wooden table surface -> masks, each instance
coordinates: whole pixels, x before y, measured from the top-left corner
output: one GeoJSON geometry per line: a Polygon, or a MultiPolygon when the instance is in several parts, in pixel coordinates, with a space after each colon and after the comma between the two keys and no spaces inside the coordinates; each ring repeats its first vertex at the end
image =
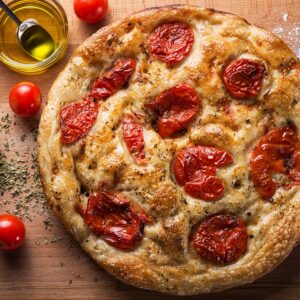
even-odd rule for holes
{"type": "MultiPolygon", "coordinates": [[[[160,299],[178,299],[180,298],[141,290],[124,284],[114,279],[101,269],[83,253],[59,223],[45,207],[45,201],[40,193],[38,181],[34,174],[36,170],[34,159],[36,148],[34,133],[38,122],[22,120],[11,114],[8,104],[8,94],[12,85],[20,81],[29,80],[39,85],[46,101],[48,91],[57,75],[67,62],[74,49],[100,27],[87,25],[78,20],[73,12],[71,0],[60,0],[68,15],[70,32],[69,37],[70,47],[64,60],[42,75],[29,77],[12,72],[0,63],[0,153],[5,154],[16,161],[18,152],[20,158],[29,163],[19,162],[19,168],[28,170],[31,179],[25,180],[24,184],[30,189],[37,191],[35,198],[31,198],[26,202],[25,194],[12,196],[10,192],[1,193],[6,189],[0,186],[0,214],[9,211],[22,212],[22,205],[27,207],[28,216],[25,220],[27,228],[27,239],[25,245],[15,253],[0,253],[0,300],[7,300],[51,300],[70,300],[83,299],[87,300],[98,299],[104,300],[137,299],[153,300],[160,299]],[[8,112],[10,117],[5,118],[8,112]]],[[[110,0],[110,9],[107,17],[101,26],[148,7],[171,4],[187,4],[203,6],[225,11],[240,15],[249,21],[268,30],[278,32],[299,55],[300,25],[300,0],[208,0],[204,1],[190,0],[175,1],[169,0],[110,0]]],[[[252,284],[216,294],[191,297],[185,299],[231,299],[249,299],[295,300],[300,298],[300,254],[298,247],[275,271],[252,284]]],[[[20,182],[16,178],[16,185],[20,182]]]]}

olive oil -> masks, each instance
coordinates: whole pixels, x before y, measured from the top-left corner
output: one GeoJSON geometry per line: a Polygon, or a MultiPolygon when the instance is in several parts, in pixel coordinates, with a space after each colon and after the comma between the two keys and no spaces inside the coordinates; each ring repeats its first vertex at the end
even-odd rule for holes
{"type": "Polygon", "coordinates": [[[42,61],[46,59],[55,51],[56,47],[55,43],[50,34],[41,27],[39,26],[33,26],[28,29],[22,34],[21,43],[26,51],[27,52],[36,59],[42,61]]]}
{"type": "Polygon", "coordinates": [[[17,36],[17,25],[0,10],[0,60],[9,67],[18,72],[28,74],[38,74],[42,72],[47,68],[62,58],[67,48],[67,44],[68,26],[66,14],[60,4],[55,0],[16,0],[9,2],[9,6],[21,21],[29,19],[34,19],[49,35],[42,34],[35,27],[29,28],[22,38],[22,43],[30,54],[34,54],[39,60],[36,60],[26,53],[19,44],[17,36]]]}

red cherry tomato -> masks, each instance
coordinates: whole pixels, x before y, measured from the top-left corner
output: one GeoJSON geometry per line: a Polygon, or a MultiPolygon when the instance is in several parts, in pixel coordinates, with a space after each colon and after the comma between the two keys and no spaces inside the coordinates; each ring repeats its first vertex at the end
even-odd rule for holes
{"type": "Polygon", "coordinates": [[[194,119],[200,107],[199,99],[196,92],[189,84],[185,83],[181,83],[169,89],[164,91],[159,95],[157,97],[154,102],[146,104],[146,107],[153,110],[157,112],[159,116],[159,119],[157,124],[158,130],[159,135],[164,138],[172,136],[175,133],[186,128],[194,119]]]}
{"type": "Polygon", "coordinates": [[[164,61],[171,66],[181,61],[189,55],[193,46],[194,40],[194,35],[193,30],[188,24],[182,23],[166,23],[168,24],[163,24],[157,27],[151,35],[150,35],[148,43],[148,49],[150,54],[164,61]]]}
{"type": "Polygon", "coordinates": [[[293,185],[300,185],[300,144],[298,140],[297,134],[294,129],[294,128],[286,126],[281,128],[276,128],[270,131],[260,139],[254,151],[253,151],[250,163],[251,173],[251,178],[257,191],[262,198],[269,201],[275,193],[278,186],[280,186],[273,179],[273,175],[276,173],[286,174],[292,183],[285,187],[290,187],[293,185]]]}
{"type": "Polygon", "coordinates": [[[130,115],[126,115],[124,119],[123,120],[123,127],[122,125],[123,135],[124,139],[129,152],[130,152],[134,159],[137,163],[143,163],[146,161],[145,156],[144,146],[145,146],[143,134],[143,129],[141,125],[135,122],[134,118],[130,115]]]}
{"type": "Polygon", "coordinates": [[[73,5],[75,13],[77,17],[86,22],[91,24],[96,23],[102,20],[106,14],[108,10],[108,1],[106,0],[74,0],[74,4],[73,5]]]}
{"type": "Polygon", "coordinates": [[[247,241],[248,239],[247,230],[243,220],[235,216],[228,214],[219,214],[217,215],[211,216],[201,222],[196,229],[194,236],[193,245],[198,255],[204,260],[212,263],[221,265],[234,262],[242,256],[247,251],[247,241]]]}
{"type": "Polygon", "coordinates": [[[192,146],[178,152],[175,158],[173,167],[176,180],[179,185],[183,186],[186,193],[193,197],[207,201],[216,201],[224,194],[224,188],[222,180],[217,177],[216,174],[217,168],[230,165],[233,161],[233,159],[231,155],[225,151],[219,150],[212,147],[196,146],[192,146]]]}
{"type": "Polygon", "coordinates": [[[223,79],[227,89],[232,96],[241,99],[254,97],[258,96],[262,85],[263,77],[266,71],[264,65],[248,59],[241,58],[233,61],[228,65],[224,71],[223,75],[223,79]]]}
{"type": "Polygon", "coordinates": [[[39,110],[41,105],[42,99],[41,93],[38,87],[34,83],[28,82],[20,82],[13,87],[10,93],[9,98],[9,103],[12,110],[18,115],[22,117],[30,117],[35,115],[39,110]]]}
{"type": "MultiPolygon", "coordinates": [[[[84,214],[84,222],[96,235],[100,237],[108,243],[117,248],[125,250],[131,250],[135,248],[137,244],[143,237],[143,233],[145,225],[151,223],[151,219],[143,209],[129,200],[121,193],[99,192],[91,195],[89,198],[87,208],[84,214]]],[[[81,213],[82,209],[80,207],[79,212],[81,213]]]]}
{"type": "Polygon", "coordinates": [[[60,117],[61,137],[62,144],[69,144],[77,141],[81,138],[87,135],[88,132],[95,122],[98,114],[98,107],[96,103],[92,99],[88,98],[84,98],[81,102],[74,102],[66,105],[61,109],[60,113],[60,117]]]}
{"type": "Polygon", "coordinates": [[[114,64],[113,68],[107,72],[102,75],[101,77],[96,79],[93,83],[91,89],[88,93],[88,97],[92,98],[96,101],[100,101],[105,99],[116,93],[119,90],[126,84],[132,75],[135,69],[136,63],[135,59],[129,58],[123,59],[118,59],[114,64]]]}
{"type": "Polygon", "coordinates": [[[26,234],[24,223],[17,217],[13,215],[6,214],[4,215],[0,215],[0,249],[3,250],[14,250],[18,248],[23,244],[25,237],[25,232],[26,234]]]}

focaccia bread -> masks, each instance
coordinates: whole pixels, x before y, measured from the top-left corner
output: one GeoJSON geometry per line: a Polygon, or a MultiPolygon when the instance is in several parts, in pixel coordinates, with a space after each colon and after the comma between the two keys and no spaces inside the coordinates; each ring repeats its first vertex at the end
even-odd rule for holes
{"type": "Polygon", "coordinates": [[[143,11],[101,29],[79,47],[53,85],[41,119],[38,136],[40,173],[45,192],[51,206],[82,248],[100,265],[117,278],[141,288],[182,295],[212,292],[251,282],[270,271],[284,259],[298,242],[300,233],[300,199],[299,194],[300,172],[300,146],[299,142],[300,110],[300,62],[282,40],[236,16],[208,9],[186,6],[170,6],[143,11]]]}

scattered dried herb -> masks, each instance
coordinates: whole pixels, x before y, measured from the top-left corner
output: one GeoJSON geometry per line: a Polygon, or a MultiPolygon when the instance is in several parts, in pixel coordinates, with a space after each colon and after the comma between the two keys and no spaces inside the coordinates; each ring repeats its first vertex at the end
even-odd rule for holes
{"type": "MultiPolygon", "coordinates": [[[[36,143],[38,130],[38,120],[26,120],[18,119],[6,113],[0,112],[0,211],[13,214],[18,216],[24,220],[32,221],[39,217],[39,222],[44,225],[44,229],[48,231],[53,231],[53,224],[52,213],[49,207],[41,185],[38,169],[37,151],[37,147],[36,143]],[[18,139],[21,143],[16,142],[18,139]]],[[[38,238],[35,242],[35,246],[43,246],[48,245],[62,241],[63,237],[58,234],[46,235],[38,238]]],[[[73,244],[74,242],[71,238],[65,241],[68,253],[76,260],[80,260],[80,256],[74,253],[73,244]]],[[[80,273],[73,272],[74,279],[80,277],[80,273]]],[[[65,263],[61,262],[59,266],[64,267],[65,263]]],[[[72,279],[70,279],[68,284],[72,284],[72,279]]],[[[49,253],[46,256],[51,257],[49,253]]]]}
{"type": "Polygon", "coordinates": [[[36,245],[40,246],[42,244],[46,245],[59,242],[63,240],[63,237],[59,235],[54,234],[56,235],[54,235],[49,237],[45,237],[35,242],[36,245]]]}
{"type": "MultiPolygon", "coordinates": [[[[3,142],[0,146],[0,209],[18,216],[22,219],[32,221],[38,215],[43,217],[44,226],[46,230],[51,230],[53,225],[52,216],[42,189],[38,171],[37,154],[37,147],[35,142],[37,137],[38,127],[38,120],[26,120],[26,125],[21,118],[16,121],[7,113],[0,117],[0,137],[3,142]],[[19,144],[17,149],[14,141],[12,138],[14,132],[17,131],[23,144],[19,144]]],[[[52,243],[62,240],[62,237],[56,235],[34,242],[37,245],[52,243]]]]}
{"type": "MultiPolygon", "coordinates": [[[[37,158],[37,147],[33,140],[36,140],[38,125],[38,120],[27,121],[26,124],[19,124],[7,113],[0,117],[0,136],[4,141],[0,146],[0,208],[4,208],[6,212],[16,215],[23,219],[31,221],[35,215],[43,215],[44,219],[45,228],[51,230],[53,224],[45,196],[42,189],[38,171],[37,158]],[[14,126],[20,125],[17,129],[24,130],[20,135],[20,140],[27,143],[19,149],[15,149],[15,144],[11,137],[11,132],[14,126]],[[28,131],[31,132],[28,136],[28,131]]],[[[23,122],[22,120],[17,122],[23,122]]]]}
{"type": "Polygon", "coordinates": [[[10,130],[12,124],[12,120],[10,118],[8,112],[7,114],[1,117],[0,128],[0,132],[3,132],[4,134],[8,134],[10,130]]]}

